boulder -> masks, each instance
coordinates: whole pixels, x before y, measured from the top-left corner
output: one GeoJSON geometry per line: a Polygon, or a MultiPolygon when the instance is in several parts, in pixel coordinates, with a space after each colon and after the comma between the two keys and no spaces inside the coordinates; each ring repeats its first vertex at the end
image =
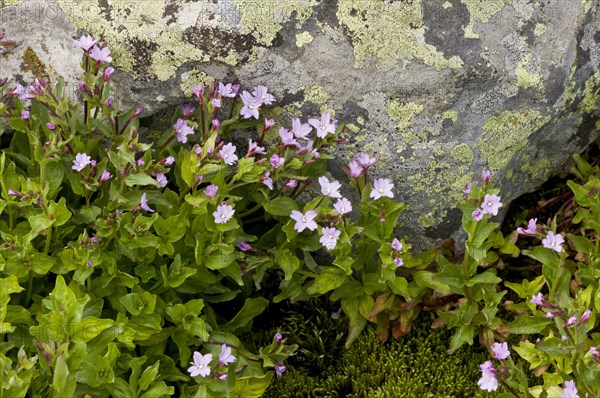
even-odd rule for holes
{"type": "Polygon", "coordinates": [[[2,0],[0,12],[3,32],[18,43],[10,56],[0,58],[0,76],[13,76],[26,85],[36,75],[65,77],[75,97],[81,52],[71,41],[85,32],[106,40],[114,58],[119,101],[127,105],[142,105],[146,117],[189,100],[191,87],[211,81],[238,81],[245,87],[264,84],[276,95],[283,119],[291,115],[316,116],[324,110],[334,110],[336,118],[347,125],[344,135],[350,142],[330,169],[336,178],[345,181],[339,166],[361,150],[377,155],[379,161],[373,173],[393,179],[397,198],[411,206],[402,218],[404,235],[420,249],[459,230],[461,214],[454,206],[464,198],[462,190],[469,180],[478,179],[482,169],[489,168],[503,198],[504,212],[512,199],[539,186],[550,176],[563,171],[572,154],[582,150],[596,138],[600,80],[600,6],[598,0],[154,0],[2,0]]]}

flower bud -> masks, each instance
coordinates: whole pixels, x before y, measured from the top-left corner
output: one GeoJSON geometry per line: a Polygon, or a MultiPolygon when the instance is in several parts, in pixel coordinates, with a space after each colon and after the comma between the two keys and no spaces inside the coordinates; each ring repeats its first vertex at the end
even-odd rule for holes
{"type": "Polygon", "coordinates": [[[54,131],[56,127],[54,124],[49,122],[50,123],[46,123],[46,126],[49,130],[54,131]]]}
{"type": "Polygon", "coordinates": [[[114,72],[116,70],[112,67],[110,66],[105,69],[103,77],[104,81],[107,82],[109,81],[111,76],[114,72]]]}
{"type": "Polygon", "coordinates": [[[221,123],[218,118],[214,118],[212,121],[212,126],[214,131],[218,130],[221,124],[221,123]]]}

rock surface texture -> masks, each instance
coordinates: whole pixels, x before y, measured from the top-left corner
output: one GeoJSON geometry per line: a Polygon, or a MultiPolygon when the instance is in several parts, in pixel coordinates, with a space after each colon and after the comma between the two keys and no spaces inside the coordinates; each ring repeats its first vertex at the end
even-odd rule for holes
{"type": "MultiPolygon", "coordinates": [[[[580,151],[596,138],[600,80],[600,0],[344,0],[2,0],[1,5],[2,30],[17,43],[10,56],[0,59],[0,76],[15,76],[25,84],[31,83],[33,74],[66,77],[75,96],[81,51],[71,43],[84,32],[107,40],[113,56],[121,102],[144,106],[146,116],[189,99],[191,87],[214,80],[241,82],[244,88],[263,83],[275,94],[284,115],[316,116],[323,110],[335,110],[335,117],[349,126],[346,136],[351,143],[340,155],[341,163],[362,149],[379,158],[375,174],[392,178],[396,186],[396,198],[411,205],[403,217],[406,237],[420,248],[459,230],[461,213],[453,208],[465,195],[461,192],[468,180],[478,177],[481,170],[489,167],[505,203],[537,187],[551,175],[561,171],[573,152],[580,151]]],[[[335,163],[331,173],[342,181],[346,181],[335,163]]]]}

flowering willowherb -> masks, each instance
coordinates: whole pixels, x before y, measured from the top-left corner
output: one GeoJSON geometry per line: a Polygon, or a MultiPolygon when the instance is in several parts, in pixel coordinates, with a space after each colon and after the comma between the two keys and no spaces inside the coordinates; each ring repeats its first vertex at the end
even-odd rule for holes
{"type": "Polygon", "coordinates": [[[207,354],[203,355],[196,351],[193,354],[193,361],[189,363],[192,365],[187,370],[191,377],[199,376],[204,377],[208,376],[210,373],[210,367],[209,365],[212,360],[212,354],[207,354]]]}
{"type": "Polygon", "coordinates": [[[268,88],[264,86],[258,86],[254,87],[252,94],[257,102],[261,105],[272,105],[272,104],[275,100],[274,96],[269,93],[268,92],[268,88]]]}
{"type": "Polygon", "coordinates": [[[579,398],[578,391],[576,387],[575,382],[571,380],[569,380],[564,383],[565,387],[562,393],[561,398],[579,398]]]}
{"type": "Polygon", "coordinates": [[[240,111],[240,115],[241,115],[246,119],[253,117],[258,120],[259,116],[259,109],[262,104],[256,100],[256,98],[246,91],[243,91],[241,95],[242,103],[243,101],[243,106],[240,111]]]}
{"type": "Polygon", "coordinates": [[[536,235],[537,231],[537,218],[533,218],[528,221],[528,225],[527,229],[520,228],[522,227],[517,228],[517,232],[518,234],[529,235],[536,235]]]}
{"type": "Polygon", "coordinates": [[[229,165],[233,165],[237,162],[238,158],[236,154],[235,155],[236,146],[235,146],[231,143],[227,143],[219,152],[219,153],[225,164],[229,165]]]}
{"type": "Polygon", "coordinates": [[[21,114],[21,118],[24,120],[28,120],[30,117],[30,112],[27,110],[22,110],[21,114]]]}
{"type": "Polygon", "coordinates": [[[473,182],[469,181],[466,186],[463,190],[463,193],[468,194],[470,194],[472,183],[473,182]]]}
{"type": "Polygon", "coordinates": [[[403,245],[402,244],[397,238],[394,238],[391,245],[392,249],[398,251],[402,250],[403,245]]]}
{"type": "Polygon", "coordinates": [[[94,45],[90,52],[90,57],[96,61],[100,63],[107,62],[112,62],[112,57],[110,57],[110,51],[107,47],[101,48],[96,45],[94,45]]]}
{"type": "Polygon", "coordinates": [[[108,181],[109,179],[113,177],[108,170],[104,170],[101,175],[99,179],[100,182],[108,181]]]}
{"type": "Polygon", "coordinates": [[[228,222],[233,216],[235,212],[235,211],[232,206],[226,204],[226,202],[222,202],[222,204],[217,207],[217,211],[213,212],[213,216],[216,224],[224,224],[228,222]]]}
{"type": "Polygon", "coordinates": [[[491,174],[490,170],[483,170],[482,173],[482,181],[484,185],[488,183],[490,180],[491,174]]]}
{"type": "Polygon", "coordinates": [[[495,358],[500,360],[504,360],[510,356],[510,352],[509,352],[507,343],[506,342],[500,343],[493,343],[492,350],[495,358]]]}
{"type": "Polygon", "coordinates": [[[375,163],[376,163],[377,159],[374,157],[370,157],[367,153],[363,152],[361,152],[357,157],[358,162],[362,167],[366,169],[368,168],[375,163]]]}
{"type": "Polygon", "coordinates": [[[255,142],[251,139],[249,139],[249,142],[248,155],[251,155],[255,153],[258,154],[265,154],[265,148],[263,147],[258,146],[258,143],[255,142]]]}
{"type": "Polygon", "coordinates": [[[274,336],[275,341],[279,343],[283,338],[281,334],[282,333],[276,332],[274,336]]]}
{"type": "Polygon", "coordinates": [[[274,367],[277,377],[281,377],[286,370],[286,366],[284,365],[283,361],[279,360],[274,364],[274,367]]]}
{"type": "Polygon", "coordinates": [[[577,318],[576,316],[572,316],[568,318],[565,324],[567,325],[565,326],[571,326],[576,324],[577,322],[577,318]]]}
{"type": "Polygon", "coordinates": [[[308,139],[308,134],[310,134],[312,130],[312,127],[307,123],[302,123],[299,118],[293,118],[292,121],[292,132],[297,138],[304,139],[308,139]]]}
{"type": "Polygon", "coordinates": [[[46,122],[46,126],[49,130],[53,131],[57,128],[56,127],[53,123],[48,122],[47,124],[46,122]]]}
{"type": "Polygon", "coordinates": [[[542,306],[544,302],[544,295],[541,293],[536,294],[538,295],[533,295],[530,301],[530,303],[537,305],[542,306]]]}
{"type": "Polygon", "coordinates": [[[306,142],[305,146],[299,146],[298,150],[298,154],[307,153],[312,153],[315,159],[321,158],[320,157],[320,153],[319,153],[317,148],[313,148],[313,140],[309,139],[306,142]]]}
{"type": "Polygon", "coordinates": [[[170,166],[173,164],[175,160],[173,156],[169,156],[163,160],[165,165],[170,166]]]}
{"type": "Polygon", "coordinates": [[[143,158],[141,158],[136,161],[136,165],[139,167],[141,167],[145,165],[145,162],[143,158]]]}
{"type": "Polygon", "coordinates": [[[113,67],[109,66],[104,71],[103,75],[103,79],[106,83],[107,82],[109,81],[111,76],[114,72],[115,70],[113,67]]]}
{"type": "Polygon", "coordinates": [[[285,158],[283,158],[276,154],[273,154],[270,159],[270,163],[273,168],[276,169],[282,166],[285,162],[285,158]]]}
{"type": "Polygon", "coordinates": [[[300,145],[294,137],[294,134],[283,127],[281,127],[279,131],[279,137],[280,135],[282,145],[287,146],[294,146],[299,147],[300,145]]]}
{"type": "Polygon", "coordinates": [[[600,349],[599,351],[597,347],[590,347],[589,351],[587,352],[590,354],[596,359],[600,360],[600,349]]]}
{"type": "Polygon", "coordinates": [[[498,386],[498,381],[496,377],[496,370],[491,360],[487,360],[487,361],[480,365],[480,370],[482,373],[482,377],[478,381],[478,386],[483,390],[491,392],[497,390],[498,386]]]}
{"type": "Polygon", "coordinates": [[[557,252],[562,252],[563,250],[562,244],[564,243],[564,240],[561,234],[557,234],[555,235],[553,231],[549,231],[547,235],[547,237],[542,240],[542,245],[547,248],[553,250],[557,252]]]}
{"type": "Polygon", "coordinates": [[[374,180],[373,185],[373,189],[370,193],[370,198],[376,200],[382,197],[386,197],[393,198],[394,196],[392,189],[394,188],[394,184],[388,179],[381,178],[374,180]]]}
{"type": "Polygon", "coordinates": [[[320,120],[312,118],[308,120],[308,123],[315,128],[317,132],[317,136],[320,138],[325,138],[329,134],[335,133],[335,125],[331,123],[330,114],[329,112],[324,112],[322,115],[320,120]]]}
{"type": "Polygon", "coordinates": [[[213,98],[211,101],[213,108],[218,109],[221,107],[221,100],[218,98],[213,98]]]}
{"type": "Polygon", "coordinates": [[[486,194],[483,201],[481,205],[481,209],[483,214],[489,214],[495,216],[498,214],[498,209],[503,205],[500,201],[500,197],[494,194],[486,194]]]}
{"type": "Polygon", "coordinates": [[[245,242],[241,242],[238,244],[238,248],[243,251],[245,252],[246,251],[252,250],[253,248],[249,243],[245,242]]]}
{"type": "Polygon", "coordinates": [[[144,192],[141,197],[140,202],[140,207],[144,210],[150,212],[154,212],[154,210],[150,208],[147,202],[147,194],[144,192]]]}
{"type": "Polygon", "coordinates": [[[205,90],[204,84],[199,85],[201,86],[191,88],[192,93],[198,98],[199,98],[204,94],[204,90],[205,90]]]}
{"type": "Polygon", "coordinates": [[[221,351],[219,355],[219,362],[223,364],[223,365],[227,365],[236,361],[236,357],[232,355],[232,351],[231,347],[230,347],[225,344],[223,344],[221,348],[221,351]]]}
{"type": "Polygon", "coordinates": [[[164,173],[159,173],[158,175],[157,173],[156,179],[163,188],[168,184],[168,181],[164,173]]]}
{"type": "Polygon", "coordinates": [[[78,153],[73,161],[73,164],[72,169],[80,172],[81,171],[88,165],[91,163],[91,158],[85,153],[78,153]]]}
{"type": "Polygon", "coordinates": [[[73,40],[73,43],[78,46],[83,50],[87,52],[88,51],[96,44],[96,40],[94,40],[91,36],[87,35],[82,35],[79,40],[73,40]]]}
{"type": "Polygon", "coordinates": [[[292,210],[290,217],[296,221],[294,228],[297,232],[301,232],[305,229],[309,229],[309,230],[313,231],[317,228],[317,224],[314,220],[318,213],[314,210],[310,210],[305,213],[296,210],[292,210]]]}
{"type": "Polygon", "coordinates": [[[204,191],[205,195],[209,197],[214,197],[216,194],[218,190],[218,186],[212,184],[208,186],[207,186],[204,191]]]}
{"type": "Polygon", "coordinates": [[[334,198],[342,198],[342,196],[339,192],[341,185],[339,182],[334,180],[330,182],[326,177],[323,176],[318,178],[319,183],[321,187],[321,193],[326,196],[334,198]]]}
{"type": "Polygon", "coordinates": [[[349,213],[352,211],[352,206],[351,202],[347,199],[343,197],[341,197],[333,206],[336,211],[341,215],[349,213]]]}
{"type": "Polygon", "coordinates": [[[264,175],[261,176],[261,182],[267,186],[270,190],[273,190],[273,181],[270,177],[270,171],[266,171],[264,175]]]}
{"type": "Polygon", "coordinates": [[[472,213],[472,218],[476,221],[481,221],[483,218],[483,214],[484,214],[480,208],[476,208],[472,213]]]}
{"type": "Polygon", "coordinates": [[[297,187],[298,183],[297,180],[293,179],[290,179],[283,185],[287,188],[293,188],[297,187]]]}
{"type": "Polygon", "coordinates": [[[234,91],[234,87],[233,87],[232,83],[224,84],[220,81],[218,88],[218,92],[220,96],[225,97],[232,98],[236,97],[237,93],[237,90],[234,91]]]}
{"type": "Polygon", "coordinates": [[[351,177],[356,179],[357,178],[361,175],[364,169],[356,160],[352,160],[348,165],[351,177]]]}
{"type": "Polygon", "coordinates": [[[193,134],[194,132],[193,127],[189,126],[187,120],[179,118],[173,126],[177,136],[177,140],[182,143],[186,143],[187,141],[187,136],[193,134]]]}
{"type": "Polygon", "coordinates": [[[589,319],[592,313],[590,309],[586,309],[588,310],[585,310],[581,318],[582,323],[583,322],[587,322],[589,319]]]}
{"type": "Polygon", "coordinates": [[[266,119],[265,117],[263,126],[264,128],[264,132],[266,132],[275,124],[275,120],[273,119],[266,119]]]}
{"type": "Polygon", "coordinates": [[[334,228],[323,227],[322,231],[322,235],[319,241],[323,246],[330,250],[334,249],[341,233],[342,232],[334,228]]]}
{"type": "Polygon", "coordinates": [[[394,264],[396,267],[400,267],[403,266],[403,261],[400,257],[396,257],[394,260],[394,264]]]}

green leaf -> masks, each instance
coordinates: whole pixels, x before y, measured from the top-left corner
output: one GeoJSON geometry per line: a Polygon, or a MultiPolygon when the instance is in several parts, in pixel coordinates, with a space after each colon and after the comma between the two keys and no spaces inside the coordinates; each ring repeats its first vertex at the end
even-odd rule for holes
{"type": "Polygon", "coordinates": [[[272,200],[268,203],[264,203],[264,208],[267,213],[278,216],[284,216],[289,217],[292,211],[299,209],[297,203],[292,199],[288,197],[279,197],[272,200]]]}
{"type": "Polygon", "coordinates": [[[236,379],[236,383],[232,391],[227,396],[227,398],[257,398],[261,397],[271,382],[273,372],[268,372],[261,376],[240,377],[236,379]]]}
{"type": "Polygon", "coordinates": [[[454,352],[465,344],[472,345],[475,334],[475,327],[471,325],[460,325],[456,330],[451,339],[450,346],[448,352],[450,354],[454,353],[454,352]]]}
{"type": "Polygon", "coordinates": [[[44,214],[34,215],[29,217],[28,220],[30,224],[31,228],[31,232],[27,235],[29,236],[28,240],[30,241],[34,238],[38,236],[41,232],[49,228],[53,224],[53,220],[48,219],[48,217],[44,214]]]}
{"type": "Polygon", "coordinates": [[[307,294],[312,295],[316,294],[320,295],[324,294],[341,286],[345,281],[347,277],[345,272],[339,268],[333,267],[322,267],[321,272],[315,279],[312,285],[307,288],[307,294]]]}
{"type": "Polygon", "coordinates": [[[146,174],[142,173],[137,173],[128,175],[125,179],[125,184],[130,187],[137,186],[142,186],[151,185],[161,189],[160,183],[154,178],[146,174]]]}
{"type": "Polygon", "coordinates": [[[62,165],[58,161],[54,160],[50,160],[45,163],[44,168],[44,176],[49,185],[48,197],[54,197],[58,192],[61,186],[64,175],[64,170],[62,165]]]}
{"type": "Polygon", "coordinates": [[[466,281],[465,285],[471,287],[475,286],[477,284],[495,284],[499,283],[503,280],[494,274],[493,270],[488,270],[481,274],[478,274],[466,281]]]}
{"type": "Polygon", "coordinates": [[[286,280],[290,280],[295,272],[300,266],[300,261],[289,249],[285,248],[276,251],[275,256],[275,261],[280,267],[284,272],[286,280]]]}
{"type": "Polygon", "coordinates": [[[349,319],[349,330],[347,339],[345,345],[347,349],[360,334],[366,325],[367,323],[367,318],[374,305],[374,299],[369,295],[363,295],[356,298],[345,298],[341,300],[342,309],[349,319]]]}
{"type": "Polygon", "coordinates": [[[49,203],[49,213],[54,219],[54,226],[60,226],[66,223],[70,218],[72,214],[68,209],[66,205],[66,201],[65,197],[61,197],[58,203],[52,202],[49,203]]]}
{"type": "Polygon", "coordinates": [[[163,380],[159,382],[155,383],[146,391],[139,398],[160,398],[166,395],[170,396],[174,394],[175,390],[173,386],[167,386],[163,380]]]}
{"type": "Polygon", "coordinates": [[[507,329],[509,333],[514,334],[534,334],[539,333],[552,323],[552,320],[545,317],[539,316],[521,316],[516,319],[512,322],[507,325],[507,329]]]}
{"type": "Polygon", "coordinates": [[[186,214],[182,213],[181,214],[164,219],[161,217],[157,218],[153,225],[156,231],[156,233],[166,241],[171,243],[179,241],[185,234],[190,224],[186,214]]]}
{"type": "Polygon", "coordinates": [[[72,336],[73,341],[77,342],[78,341],[85,343],[95,338],[103,331],[114,325],[114,321],[110,319],[101,319],[91,316],[89,316],[82,319],[75,327],[74,332],[72,336]]]}
{"type": "Polygon", "coordinates": [[[146,368],[138,380],[138,394],[148,389],[150,385],[155,379],[158,374],[160,362],[159,360],[152,365],[146,368]]]}
{"type": "Polygon", "coordinates": [[[427,271],[419,271],[414,274],[414,279],[418,286],[432,289],[437,292],[443,295],[447,295],[453,292],[446,284],[434,279],[434,273],[427,271]]]}
{"type": "Polygon", "coordinates": [[[453,264],[449,264],[443,267],[442,271],[436,274],[431,278],[434,280],[443,283],[451,288],[452,292],[464,295],[464,287],[466,282],[463,277],[462,272],[460,267],[453,264]]]}
{"type": "Polygon", "coordinates": [[[265,310],[268,305],[269,301],[264,298],[260,297],[258,298],[250,298],[246,299],[242,308],[228,323],[222,326],[222,331],[234,332],[245,327],[253,318],[260,314],[265,310]]]}
{"type": "Polygon", "coordinates": [[[358,297],[364,294],[364,290],[363,285],[359,282],[353,279],[346,279],[344,283],[333,291],[330,297],[331,301],[336,301],[343,298],[353,298],[358,297]]]}
{"type": "Polygon", "coordinates": [[[533,369],[546,363],[546,356],[541,352],[535,348],[535,345],[529,342],[521,342],[518,346],[514,346],[513,349],[524,359],[530,363],[530,369],[533,369]]]}

